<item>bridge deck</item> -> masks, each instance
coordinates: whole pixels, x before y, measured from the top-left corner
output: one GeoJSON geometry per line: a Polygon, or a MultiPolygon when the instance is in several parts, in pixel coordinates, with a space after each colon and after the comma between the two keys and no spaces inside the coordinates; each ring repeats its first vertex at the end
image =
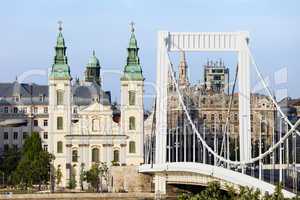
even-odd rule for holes
{"type": "MultiPolygon", "coordinates": [[[[271,184],[248,175],[244,174],[224,168],[200,163],[188,163],[179,162],[175,163],[168,163],[159,165],[153,164],[155,165],[146,164],[148,165],[143,165],[139,167],[139,172],[144,173],[149,173],[153,174],[160,173],[160,174],[174,172],[178,173],[182,172],[186,172],[208,176],[219,179],[232,184],[246,187],[247,186],[251,188],[259,189],[263,194],[266,192],[270,193],[270,194],[274,192],[275,186],[271,184]]],[[[286,190],[282,190],[285,197],[291,198],[295,196],[295,194],[286,190]]]]}

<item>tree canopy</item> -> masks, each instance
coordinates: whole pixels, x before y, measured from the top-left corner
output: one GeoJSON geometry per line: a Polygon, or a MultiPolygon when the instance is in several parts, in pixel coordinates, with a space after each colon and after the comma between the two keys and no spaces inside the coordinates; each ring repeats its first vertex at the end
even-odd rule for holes
{"type": "Polygon", "coordinates": [[[54,157],[42,148],[42,142],[40,137],[38,133],[32,133],[31,136],[26,139],[23,147],[21,155],[21,159],[18,164],[16,169],[13,174],[13,182],[18,185],[20,185],[24,190],[31,186],[35,184],[39,185],[39,189],[42,184],[46,184],[49,180],[50,176],[50,166],[52,159],[53,161],[54,157]]]}

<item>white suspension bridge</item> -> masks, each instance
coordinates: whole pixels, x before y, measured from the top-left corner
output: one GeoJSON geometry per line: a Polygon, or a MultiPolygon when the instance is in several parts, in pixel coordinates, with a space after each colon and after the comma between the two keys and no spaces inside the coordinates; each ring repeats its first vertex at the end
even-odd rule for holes
{"type": "Polygon", "coordinates": [[[230,184],[236,187],[245,186],[260,190],[262,194],[266,192],[273,193],[277,183],[282,183],[284,187],[283,194],[287,197],[292,197],[297,194],[299,186],[297,164],[296,140],[299,135],[297,128],[300,122],[292,123],[275,100],[254,59],[249,48],[249,32],[200,32],[194,33],[161,31],[158,33],[157,54],[157,91],[155,111],[153,121],[153,132],[145,145],[145,164],[139,167],[139,172],[154,174],[155,192],[159,194],[166,194],[166,184],[179,184],[204,185],[211,181],[216,180],[220,181],[221,185],[230,184]],[[239,144],[234,147],[230,140],[230,134],[227,127],[229,119],[227,116],[226,126],[223,132],[221,149],[218,146],[217,137],[214,137],[213,146],[207,141],[205,123],[196,123],[191,115],[189,108],[185,100],[187,96],[179,89],[168,52],[181,52],[179,51],[236,52],[238,56],[237,80],[239,92],[238,100],[239,104],[239,144]],[[260,133],[258,145],[252,144],[251,140],[250,77],[251,67],[253,67],[265,90],[279,114],[279,130],[273,131],[270,145],[265,145],[260,133]],[[180,119],[178,119],[176,127],[171,127],[168,122],[168,83],[170,74],[182,110],[180,119]],[[283,132],[285,126],[287,130],[283,132]],[[234,149],[234,153],[229,150],[234,149]]]}

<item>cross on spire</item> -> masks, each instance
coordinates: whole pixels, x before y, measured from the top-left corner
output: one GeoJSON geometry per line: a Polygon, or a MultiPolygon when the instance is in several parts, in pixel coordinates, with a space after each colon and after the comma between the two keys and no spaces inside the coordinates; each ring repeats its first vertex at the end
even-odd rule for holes
{"type": "Polygon", "coordinates": [[[63,23],[60,19],[58,22],[59,27],[59,31],[62,31],[62,25],[63,23]]]}
{"type": "Polygon", "coordinates": [[[132,21],[130,24],[131,32],[133,33],[135,31],[134,27],[135,23],[132,21]]]}

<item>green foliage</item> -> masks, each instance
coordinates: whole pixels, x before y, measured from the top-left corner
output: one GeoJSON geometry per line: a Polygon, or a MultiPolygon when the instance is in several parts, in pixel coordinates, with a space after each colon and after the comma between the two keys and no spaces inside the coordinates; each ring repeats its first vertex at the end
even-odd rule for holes
{"type": "Polygon", "coordinates": [[[73,189],[76,188],[77,184],[76,177],[76,175],[74,167],[71,167],[71,171],[70,178],[68,183],[68,187],[69,189],[73,189]]]}
{"type": "Polygon", "coordinates": [[[44,151],[42,147],[42,143],[40,137],[38,133],[32,133],[32,135],[26,139],[23,147],[22,154],[22,158],[18,164],[16,169],[13,174],[13,183],[17,185],[21,186],[22,189],[26,189],[34,184],[38,184],[40,190],[41,185],[46,184],[49,180],[50,174],[50,164],[54,157],[46,151],[44,151]]]}
{"type": "Polygon", "coordinates": [[[103,177],[107,182],[108,178],[108,168],[106,163],[97,164],[99,163],[92,165],[91,169],[85,172],[84,175],[85,173],[84,178],[85,176],[84,180],[88,182],[96,192],[100,192],[101,181],[103,177]]]}
{"type": "Polygon", "coordinates": [[[55,177],[56,179],[56,185],[59,185],[61,183],[62,179],[62,172],[60,167],[60,165],[56,171],[55,177]]]}
{"type": "Polygon", "coordinates": [[[6,184],[12,184],[12,174],[16,169],[19,161],[21,157],[21,151],[17,149],[13,148],[9,148],[8,150],[4,152],[2,157],[0,161],[1,179],[4,178],[5,178],[6,182],[6,184]]]}
{"type": "Polygon", "coordinates": [[[85,178],[84,163],[81,164],[80,175],[80,185],[82,192],[84,190],[84,186],[83,183],[85,179],[85,178]]]}
{"type": "MultiPolygon", "coordinates": [[[[218,182],[212,182],[208,184],[208,185],[205,189],[198,194],[194,195],[184,194],[179,195],[177,199],[180,200],[220,200],[218,199],[227,200],[261,200],[259,199],[266,200],[285,200],[285,199],[282,193],[282,185],[280,184],[277,185],[275,190],[273,194],[271,195],[267,194],[263,195],[262,196],[259,190],[255,190],[251,188],[247,187],[240,187],[238,192],[233,188],[235,187],[229,186],[227,184],[226,188],[227,192],[222,192],[220,185],[218,182]]],[[[295,197],[294,200],[298,199],[299,198],[295,197]]]]}

